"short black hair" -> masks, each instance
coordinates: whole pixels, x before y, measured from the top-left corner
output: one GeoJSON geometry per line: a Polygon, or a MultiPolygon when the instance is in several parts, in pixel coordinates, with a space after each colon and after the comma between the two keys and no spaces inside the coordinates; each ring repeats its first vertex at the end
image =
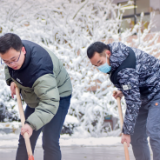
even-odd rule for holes
{"type": "Polygon", "coordinates": [[[100,54],[102,54],[102,53],[105,49],[110,50],[108,45],[104,44],[106,43],[101,42],[97,41],[99,42],[95,42],[90,45],[87,50],[87,55],[90,60],[94,55],[96,51],[97,52],[100,54]]]}
{"type": "Polygon", "coordinates": [[[8,33],[4,34],[4,35],[0,37],[0,54],[4,54],[11,48],[16,49],[14,50],[19,51],[21,50],[23,45],[21,40],[19,36],[15,34],[11,33],[8,33]]]}

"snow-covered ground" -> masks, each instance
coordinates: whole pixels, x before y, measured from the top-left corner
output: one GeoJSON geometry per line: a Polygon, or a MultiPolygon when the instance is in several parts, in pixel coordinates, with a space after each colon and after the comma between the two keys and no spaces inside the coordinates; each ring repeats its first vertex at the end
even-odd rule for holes
{"type": "MultiPolygon", "coordinates": [[[[121,140],[120,137],[102,137],[96,138],[92,137],[84,138],[74,138],[68,137],[68,138],[61,136],[60,141],[60,146],[102,146],[115,145],[119,145],[121,140]]],[[[10,148],[14,148],[18,146],[18,139],[19,135],[17,134],[13,134],[13,133],[11,134],[0,134],[0,148],[8,147],[10,148]]],[[[42,135],[41,133],[37,142],[37,147],[41,147],[42,145],[42,135]]]]}
{"type": "MultiPolygon", "coordinates": [[[[115,135],[120,134],[120,130],[117,130],[111,133],[106,137],[90,137],[90,135],[84,130],[77,129],[79,130],[76,132],[71,136],[65,134],[60,136],[60,145],[63,146],[75,146],[73,145],[80,146],[100,146],[115,145],[120,144],[120,137],[114,137],[109,135],[115,135]]],[[[15,133],[11,133],[7,134],[2,131],[0,131],[0,148],[9,147],[13,148],[16,147],[17,147],[21,124],[20,122],[12,122],[8,123],[0,123],[0,128],[1,130],[9,128],[15,133]]],[[[37,146],[42,146],[42,135],[41,133],[37,142],[37,146]]],[[[69,119],[71,120],[70,117],[69,119]]]]}

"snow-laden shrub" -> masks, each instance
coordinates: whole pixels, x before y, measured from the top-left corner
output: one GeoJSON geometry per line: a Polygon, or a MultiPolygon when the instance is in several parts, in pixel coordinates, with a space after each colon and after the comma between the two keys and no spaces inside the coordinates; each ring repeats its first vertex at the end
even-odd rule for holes
{"type": "Polygon", "coordinates": [[[74,130],[75,130],[76,127],[80,126],[79,122],[77,118],[69,115],[67,115],[65,119],[65,121],[62,128],[61,134],[67,134],[72,135],[74,130]]]}
{"type": "MultiPolygon", "coordinates": [[[[50,49],[61,59],[71,78],[73,87],[73,91],[70,110],[69,109],[69,114],[79,120],[79,132],[86,132],[90,135],[95,136],[101,135],[101,133],[109,131],[109,128],[105,128],[103,124],[105,115],[111,115],[118,117],[116,102],[112,96],[113,89],[115,89],[111,83],[108,76],[100,72],[91,65],[86,55],[86,48],[93,42],[102,40],[107,43],[111,38],[113,42],[121,40],[124,43],[129,45],[134,44],[135,46],[147,51],[150,53],[153,49],[159,49],[160,44],[156,44],[158,34],[153,36],[151,40],[145,41],[145,36],[149,33],[151,25],[142,33],[141,30],[141,21],[131,30],[130,28],[122,33],[118,33],[120,27],[122,22],[122,13],[120,10],[120,6],[113,4],[111,0],[36,0],[0,0],[1,8],[0,12],[1,16],[0,21],[0,35],[1,35],[7,32],[12,32],[18,34],[21,38],[33,41],[50,49]],[[127,44],[128,37],[135,33],[137,33],[137,37],[127,44]],[[153,46],[150,46],[151,42],[153,46]]],[[[123,111],[125,111],[125,103],[123,98],[123,111]]]]}
{"type": "Polygon", "coordinates": [[[17,110],[16,102],[11,96],[9,87],[7,86],[6,85],[4,81],[5,80],[0,80],[0,121],[3,122],[19,121],[19,116],[17,110]]]}

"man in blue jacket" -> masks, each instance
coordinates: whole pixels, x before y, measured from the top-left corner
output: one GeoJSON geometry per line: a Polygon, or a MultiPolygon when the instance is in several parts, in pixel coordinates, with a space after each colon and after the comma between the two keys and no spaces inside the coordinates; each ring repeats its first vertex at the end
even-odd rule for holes
{"type": "Polygon", "coordinates": [[[21,129],[21,134],[19,138],[19,142],[17,151],[16,160],[28,160],[28,158],[23,136],[26,131],[29,135],[33,153],[35,148],[37,140],[41,132],[43,131],[42,143],[44,151],[44,160],[61,160],[61,153],[59,143],[61,129],[70,105],[70,101],[72,92],[72,88],[71,81],[69,75],[64,67],[62,62],[56,57],[56,55],[49,50],[44,48],[37,44],[27,40],[21,40],[19,36],[12,33],[7,33],[0,37],[0,56],[3,61],[6,65],[5,70],[5,76],[6,82],[10,87],[11,91],[11,95],[14,96],[16,86],[20,89],[23,99],[27,105],[25,111],[25,116],[26,120],[24,125],[21,129]]]}
{"type": "Polygon", "coordinates": [[[95,42],[89,46],[87,50],[87,54],[92,64],[97,67],[100,71],[104,73],[108,73],[113,84],[120,90],[113,95],[116,99],[119,95],[121,98],[123,94],[124,95],[126,102],[127,107],[124,120],[123,129],[122,143],[125,142],[129,145],[131,141],[134,154],[136,160],[150,160],[150,153],[148,145],[147,137],[150,136],[150,142],[153,153],[154,160],[160,160],[160,61],[154,57],[148,54],[141,50],[135,48],[131,48],[127,46],[120,42],[116,42],[107,45],[101,42],[95,42]]]}

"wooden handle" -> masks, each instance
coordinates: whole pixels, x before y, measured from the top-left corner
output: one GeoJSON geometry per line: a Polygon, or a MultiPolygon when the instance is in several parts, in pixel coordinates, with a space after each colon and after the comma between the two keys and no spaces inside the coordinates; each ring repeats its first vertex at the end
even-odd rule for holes
{"type": "MultiPolygon", "coordinates": [[[[18,105],[20,117],[21,119],[22,128],[23,127],[25,122],[25,118],[23,109],[21,100],[18,87],[16,87],[16,93],[18,105]]],[[[23,136],[25,140],[26,147],[28,155],[28,156],[32,156],[32,152],[29,136],[27,132],[23,134],[25,135],[23,136]]]]}
{"type": "Polygon", "coordinates": [[[117,99],[118,109],[120,121],[120,126],[122,130],[123,127],[123,115],[121,105],[121,100],[119,96],[117,99]]]}
{"type": "MultiPolygon", "coordinates": [[[[121,104],[121,100],[120,97],[117,97],[118,110],[119,114],[120,122],[121,130],[123,127],[123,116],[121,104]]],[[[124,148],[125,158],[126,160],[130,160],[129,155],[128,147],[126,142],[123,143],[124,148]]],[[[114,92],[115,94],[115,91],[114,92]]]]}
{"type": "Polygon", "coordinates": [[[128,147],[126,142],[125,141],[123,145],[124,147],[125,159],[128,160],[130,160],[129,154],[128,147]]]}

